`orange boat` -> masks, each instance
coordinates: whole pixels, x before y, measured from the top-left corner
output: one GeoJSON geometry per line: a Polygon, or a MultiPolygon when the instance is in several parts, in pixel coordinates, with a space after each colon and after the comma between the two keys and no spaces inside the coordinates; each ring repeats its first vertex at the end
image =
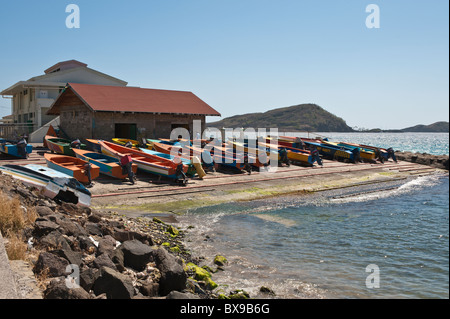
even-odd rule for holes
{"type": "MultiPolygon", "coordinates": [[[[46,153],[44,156],[46,160],[48,167],[54,169],[78,180],[79,182],[87,184],[89,183],[88,175],[86,170],[88,162],[74,157],[69,156],[52,154],[46,153]]],[[[91,171],[90,169],[91,180],[93,180],[99,176],[100,172],[100,168],[92,163],[91,166],[91,171]]]]}

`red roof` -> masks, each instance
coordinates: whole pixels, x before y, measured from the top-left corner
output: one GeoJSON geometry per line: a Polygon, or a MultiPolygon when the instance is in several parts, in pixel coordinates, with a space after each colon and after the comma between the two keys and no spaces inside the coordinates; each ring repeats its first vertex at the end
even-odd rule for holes
{"type": "MultiPolygon", "coordinates": [[[[197,114],[211,116],[222,116],[218,112],[191,92],[139,88],[133,87],[107,86],[69,83],[68,86],[84,103],[94,111],[125,112],[159,113],[174,114],[197,114]]],[[[58,103],[59,97],[55,104],[63,105],[63,103],[58,103]]],[[[53,112],[50,109],[49,113],[53,112]]],[[[60,98],[64,95],[63,93],[60,98]]]]}

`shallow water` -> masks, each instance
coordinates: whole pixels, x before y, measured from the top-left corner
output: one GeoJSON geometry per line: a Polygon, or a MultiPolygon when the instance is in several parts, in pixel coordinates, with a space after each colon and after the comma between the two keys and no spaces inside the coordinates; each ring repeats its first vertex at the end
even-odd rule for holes
{"type": "Polygon", "coordinates": [[[253,297],[265,297],[258,292],[261,286],[271,287],[276,293],[278,298],[449,298],[449,175],[434,175],[379,185],[372,185],[351,189],[330,191],[308,196],[292,196],[242,203],[230,203],[190,211],[179,219],[182,226],[195,225],[194,229],[189,230],[187,246],[196,254],[210,257],[208,263],[217,253],[226,256],[230,263],[223,272],[215,273],[214,279],[224,291],[242,288],[248,290],[253,297]],[[368,265],[376,265],[379,270],[379,288],[368,288],[365,281],[371,273],[365,271],[368,265]]]}

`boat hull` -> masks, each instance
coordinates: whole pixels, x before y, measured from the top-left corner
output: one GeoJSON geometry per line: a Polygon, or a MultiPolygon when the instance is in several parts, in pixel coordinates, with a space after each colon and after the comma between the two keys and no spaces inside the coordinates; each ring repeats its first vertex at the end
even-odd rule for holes
{"type": "MultiPolygon", "coordinates": [[[[68,156],[62,155],[53,155],[48,153],[43,156],[46,160],[48,167],[63,173],[72,177],[82,183],[88,184],[89,180],[84,167],[88,162],[84,161],[80,159],[68,156]]],[[[99,176],[100,170],[98,166],[92,164],[91,169],[91,180],[93,180],[99,176]]]]}
{"type": "MultiPolygon", "coordinates": [[[[119,160],[113,157],[89,151],[83,150],[73,149],[74,152],[77,158],[93,164],[100,168],[100,174],[107,175],[107,176],[123,180],[128,178],[128,174],[123,174],[122,168],[119,163],[119,160]]],[[[132,164],[132,171],[136,174],[138,166],[136,164],[132,164]]]]}
{"type": "MultiPolygon", "coordinates": [[[[177,179],[176,170],[178,165],[173,161],[152,155],[136,150],[128,148],[112,143],[105,141],[98,141],[101,146],[103,154],[119,159],[125,155],[129,155],[133,158],[133,163],[137,164],[138,168],[143,171],[153,174],[170,178],[177,179]]],[[[187,165],[183,165],[183,172],[187,174],[188,167],[187,165]]]]}
{"type": "Polygon", "coordinates": [[[0,153],[1,153],[19,158],[26,158],[29,154],[31,154],[33,150],[33,146],[29,144],[28,143],[25,149],[26,156],[24,157],[23,156],[19,154],[18,146],[9,141],[2,139],[0,139],[0,153]]]}
{"type": "MultiPolygon", "coordinates": [[[[73,151],[71,147],[71,141],[55,137],[50,136],[46,136],[45,139],[46,144],[48,149],[55,153],[63,155],[71,156],[75,157],[75,153],[73,151]]],[[[81,143],[80,148],[82,149],[86,149],[86,145],[81,143]]]]}
{"type": "Polygon", "coordinates": [[[53,199],[57,199],[75,204],[81,206],[89,207],[91,203],[91,193],[82,185],[74,179],[62,173],[40,165],[29,164],[24,166],[9,165],[1,166],[0,171],[22,181],[25,184],[39,189],[43,195],[53,199]]]}

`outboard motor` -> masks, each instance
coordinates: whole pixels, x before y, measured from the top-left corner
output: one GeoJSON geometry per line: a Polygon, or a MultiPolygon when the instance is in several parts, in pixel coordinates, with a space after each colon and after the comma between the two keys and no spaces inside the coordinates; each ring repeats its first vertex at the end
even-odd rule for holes
{"type": "Polygon", "coordinates": [[[395,153],[393,149],[394,148],[389,148],[388,150],[387,148],[388,155],[388,159],[391,158],[397,163],[398,162],[396,158],[395,153]]]}
{"type": "Polygon", "coordinates": [[[352,150],[352,152],[354,156],[354,163],[361,162],[360,149],[361,148],[356,148],[352,150]]]}
{"type": "Polygon", "coordinates": [[[26,153],[27,142],[25,138],[26,137],[22,137],[16,145],[17,147],[18,154],[23,158],[27,158],[28,156],[27,151],[26,153]]]}
{"type": "Polygon", "coordinates": [[[125,145],[125,147],[129,148],[133,148],[133,146],[132,142],[128,141],[125,145]]]}
{"type": "Polygon", "coordinates": [[[71,142],[71,148],[78,149],[82,148],[81,147],[81,141],[78,139],[77,139],[71,142]]]}

